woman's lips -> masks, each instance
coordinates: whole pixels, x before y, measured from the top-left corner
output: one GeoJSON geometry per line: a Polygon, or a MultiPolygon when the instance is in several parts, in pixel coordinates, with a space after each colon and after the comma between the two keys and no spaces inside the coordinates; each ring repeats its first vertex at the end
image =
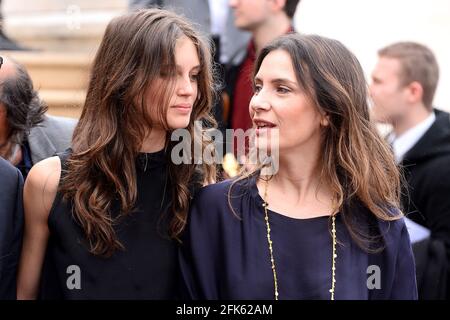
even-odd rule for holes
{"type": "Polygon", "coordinates": [[[269,129],[276,128],[276,125],[273,123],[264,119],[254,118],[253,121],[256,126],[255,130],[256,136],[258,136],[262,134],[267,134],[269,129]]]}
{"type": "Polygon", "coordinates": [[[187,104],[179,104],[181,105],[177,105],[173,106],[174,110],[175,108],[179,113],[186,114],[190,113],[192,109],[192,106],[187,104]]]}

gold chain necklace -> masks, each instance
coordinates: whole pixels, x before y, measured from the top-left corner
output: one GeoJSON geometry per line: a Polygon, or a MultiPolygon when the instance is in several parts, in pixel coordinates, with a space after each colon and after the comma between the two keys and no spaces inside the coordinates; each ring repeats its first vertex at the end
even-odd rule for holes
{"type": "MultiPolygon", "coordinates": [[[[268,214],[268,204],[267,200],[268,196],[268,179],[265,185],[263,204],[265,215],[265,219],[267,231],[267,239],[269,248],[271,265],[272,270],[273,274],[274,284],[274,297],[277,301],[279,298],[278,282],[273,251],[273,243],[271,239],[271,231],[268,214]]],[[[335,288],[336,278],[335,280],[336,260],[337,256],[336,249],[336,234],[335,219],[335,215],[332,215],[332,277],[331,288],[329,291],[331,295],[330,299],[334,300],[335,288]]]]}

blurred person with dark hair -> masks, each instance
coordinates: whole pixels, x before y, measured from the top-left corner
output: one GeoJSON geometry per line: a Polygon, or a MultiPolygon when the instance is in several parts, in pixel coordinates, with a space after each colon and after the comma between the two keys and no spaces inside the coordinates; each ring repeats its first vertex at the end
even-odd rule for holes
{"type": "Polygon", "coordinates": [[[63,151],[70,146],[71,136],[76,123],[74,119],[46,115],[47,107],[34,89],[32,81],[24,66],[7,57],[3,57],[3,63],[0,70],[0,155],[17,167],[18,167],[25,180],[32,165],[59,152],[63,151]]]}
{"type": "Polygon", "coordinates": [[[402,194],[402,207],[411,224],[412,239],[417,238],[413,246],[417,264],[417,274],[419,299],[442,299],[449,296],[450,288],[450,168],[450,114],[433,107],[433,100],[439,77],[439,68],[434,53],[424,45],[412,42],[398,42],[378,50],[379,59],[373,71],[370,91],[374,104],[371,112],[375,121],[392,125],[393,130],[387,138],[392,147],[397,162],[403,170],[406,180],[402,194]],[[416,230],[420,230],[424,227],[429,230],[430,237],[426,238],[426,232],[420,231],[421,237],[416,230]],[[414,222],[420,225],[415,227],[414,222]]]}

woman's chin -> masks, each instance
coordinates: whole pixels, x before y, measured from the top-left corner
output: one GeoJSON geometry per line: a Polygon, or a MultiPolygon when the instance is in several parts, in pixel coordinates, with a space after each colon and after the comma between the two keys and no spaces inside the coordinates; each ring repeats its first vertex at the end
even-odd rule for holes
{"type": "Polygon", "coordinates": [[[184,119],[179,119],[173,120],[168,122],[169,127],[173,130],[179,129],[183,129],[188,127],[190,122],[190,119],[188,118],[184,119]]]}

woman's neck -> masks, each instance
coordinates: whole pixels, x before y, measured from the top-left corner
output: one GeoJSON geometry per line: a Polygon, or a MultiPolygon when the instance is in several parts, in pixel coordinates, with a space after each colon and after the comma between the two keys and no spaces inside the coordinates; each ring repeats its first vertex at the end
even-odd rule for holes
{"type": "Polygon", "coordinates": [[[163,149],[165,145],[166,141],[166,131],[162,129],[153,128],[146,136],[143,141],[141,147],[140,152],[151,153],[157,152],[163,149]]]}
{"type": "Polygon", "coordinates": [[[290,157],[289,155],[280,156],[280,162],[278,171],[271,180],[270,184],[278,189],[282,193],[286,192],[288,194],[297,195],[299,201],[317,190],[320,181],[319,174],[320,174],[317,161],[309,156],[300,156],[290,157]]]}
{"type": "MultiPolygon", "coordinates": [[[[268,202],[271,210],[296,218],[309,218],[324,215],[328,215],[332,213],[333,209],[332,193],[329,187],[322,181],[320,176],[321,166],[319,160],[319,153],[307,152],[295,153],[283,152],[279,160],[279,170],[268,183],[268,202]]],[[[264,194],[266,186],[264,181],[258,181],[258,187],[260,194],[264,194]]]]}
{"type": "Polygon", "coordinates": [[[320,153],[321,155],[320,139],[315,139],[318,141],[311,141],[296,147],[282,150],[279,151],[279,166],[274,178],[279,181],[281,185],[286,184],[292,187],[298,186],[303,188],[314,182],[314,180],[318,180],[318,176],[320,164],[320,153]]]}

